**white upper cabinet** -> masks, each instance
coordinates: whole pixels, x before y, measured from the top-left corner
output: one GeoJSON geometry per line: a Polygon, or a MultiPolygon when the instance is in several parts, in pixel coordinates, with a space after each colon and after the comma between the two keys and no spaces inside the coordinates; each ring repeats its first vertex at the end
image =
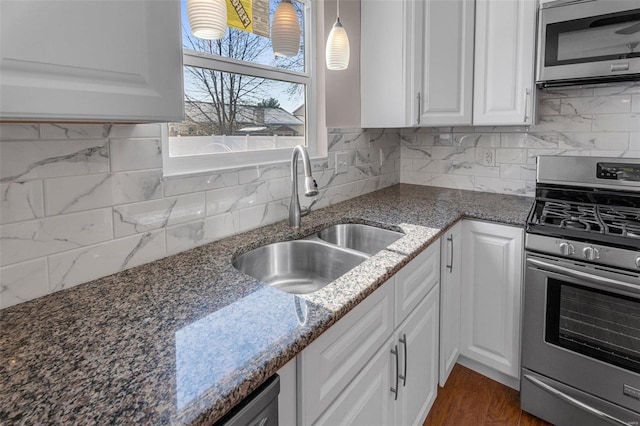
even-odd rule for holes
{"type": "Polygon", "coordinates": [[[403,127],[448,124],[471,124],[473,41],[473,1],[463,0],[427,0],[376,1],[366,0],[361,3],[361,127],[403,127]]]}
{"type": "Polygon", "coordinates": [[[412,121],[411,125],[427,126],[450,125],[467,125],[471,123],[472,115],[473,50],[474,28],[474,2],[467,0],[429,0],[425,1],[416,1],[416,15],[419,20],[415,25],[417,31],[415,58],[415,95],[419,107],[416,114],[417,120],[412,121]]]}
{"type": "Polygon", "coordinates": [[[534,88],[535,26],[536,0],[411,0],[385,1],[363,0],[361,7],[361,126],[367,127],[461,126],[466,125],[520,125],[533,123],[534,88]]]}
{"type": "Polygon", "coordinates": [[[520,125],[533,123],[534,71],[535,24],[536,0],[476,0],[476,24],[475,57],[473,125],[520,125]]]}
{"type": "Polygon", "coordinates": [[[410,127],[417,118],[414,112],[417,108],[417,103],[413,101],[413,83],[417,65],[413,57],[414,25],[417,20],[414,11],[416,1],[407,0],[393,1],[385,1],[363,0],[361,4],[361,55],[360,60],[361,78],[361,127],[410,127]]]}
{"type": "Polygon", "coordinates": [[[182,62],[180,12],[180,2],[175,0],[103,1],[24,1],[2,0],[0,6],[0,120],[37,121],[90,121],[115,122],[181,121],[183,113],[182,62]]]}

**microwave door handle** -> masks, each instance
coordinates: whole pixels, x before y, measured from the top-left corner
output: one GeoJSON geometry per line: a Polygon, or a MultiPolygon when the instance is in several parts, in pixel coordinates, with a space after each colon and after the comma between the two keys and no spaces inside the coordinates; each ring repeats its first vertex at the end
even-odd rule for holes
{"type": "Polygon", "coordinates": [[[631,424],[612,416],[578,400],[551,386],[539,379],[528,374],[524,374],[524,377],[535,385],[564,401],[592,414],[602,419],[611,424],[628,426],[631,424]]]}
{"type": "Polygon", "coordinates": [[[541,269],[571,277],[577,279],[585,280],[595,284],[600,288],[616,289],[627,293],[631,293],[637,296],[640,295],[640,286],[611,278],[605,277],[601,277],[584,272],[538,260],[529,258],[526,262],[541,269]]]}

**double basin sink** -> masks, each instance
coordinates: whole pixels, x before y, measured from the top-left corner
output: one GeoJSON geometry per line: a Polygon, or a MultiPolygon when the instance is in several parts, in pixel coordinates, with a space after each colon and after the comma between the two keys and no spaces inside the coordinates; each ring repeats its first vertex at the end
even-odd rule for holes
{"type": "Polygon", "coordinates": [[[307,294],[317,291],[346,273],[370,257],[405,235],[397,232],[361,224],[337,224],[329,227],[304,239],[275,243],[256,248],[236,258],[232,265],[238,270],[280,290],[294,294],[307,294]]]}

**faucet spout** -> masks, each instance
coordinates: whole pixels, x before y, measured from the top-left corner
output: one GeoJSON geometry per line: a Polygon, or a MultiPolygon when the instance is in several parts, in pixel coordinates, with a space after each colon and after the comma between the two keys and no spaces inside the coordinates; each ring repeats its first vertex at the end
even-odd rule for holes
{"type": "Polygon", "coordinates": [[[298,157],[301,156],[305,177],[304,187],[305,185],[305,196],[310,197],[317,195],[318,191],[317,183],[312,176],[310,160],[308,152],[305,147],[301,145],[297,145],[293,150],[291,162],[291,180],[292,184],[291,191],[291,197],[289,211],[289,225],[297,229],[300,227],[301,219],[301,210],[299,202],[298,189],[298,176],[297,169],[298,157]]]}

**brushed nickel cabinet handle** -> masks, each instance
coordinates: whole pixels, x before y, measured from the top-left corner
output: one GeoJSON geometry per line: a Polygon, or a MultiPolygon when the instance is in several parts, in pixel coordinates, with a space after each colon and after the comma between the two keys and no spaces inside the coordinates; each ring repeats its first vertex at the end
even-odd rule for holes
{"type": "Polygon", "coordinates": [[[407,386],[406,385],[407,371],[407,356],[408,349],[407,345],[406,334],[403,333],[402,337],[399,338],[399,342],[403,344],[404,346],[404,374],[399,376],[403,381],[403,387],[407,386]]]}
{"type": "Polygon", "coordinates": [[[453,271],[453,259],[454,253],[453,240],[453,236],[451,233],[450,237],[447,238],[447,241],[450,242],[450,265],[446,265],[446,268],[450,270],[449,271],[451,274],[453,271]]]}
{"type": "Polygon", "coordinates": [[[417,124],[420,124],[421,116],[421,94],[419,91],[417,94],[417,101],[418,105],[417,112],[417,124]]]}
{"type": "Polygon", "coordinates": [[[397,400],[398,396],[399,386],[399,364],[398,349],[398,345],[394,345],[394,349],[391,349],[391,354],[395,355],[396,376],[395,381],[395,388],[391,386],[391,392],[394,393],[394,401],[397,400]]]}

